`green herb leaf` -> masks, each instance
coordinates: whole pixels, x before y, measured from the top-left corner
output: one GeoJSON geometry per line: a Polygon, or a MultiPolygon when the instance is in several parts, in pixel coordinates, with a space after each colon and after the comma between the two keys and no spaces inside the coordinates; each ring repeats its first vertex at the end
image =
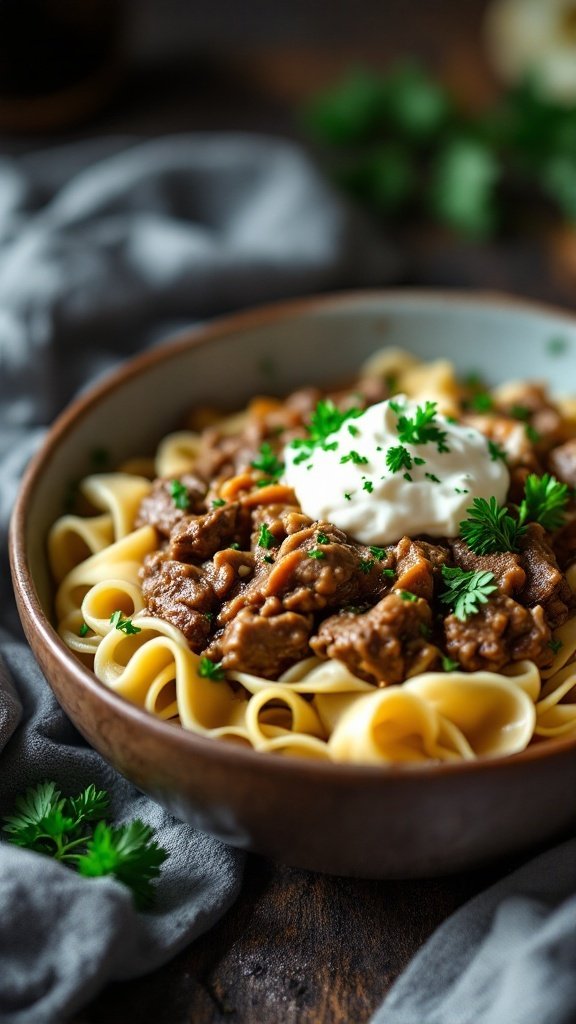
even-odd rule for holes
{"type": "Polygon", "coordinates": [[[491,497],[488,502],[482,498],[474,498],[472,506],[467,509],[469,518],[460,523],[461,536],[475,553],[481,555],[496,552],[517,551],[519,540],[525,531],[526,527],[511,516],[506,508],[499,505],[495,497],[491,497]]]}
{"type": "Polygon", "coordinates": [[[558,639],[551,639],[548,643],[548,647],[553,651],[554,655],[558,654],[560,650],[561,650],[563,646],[563,642],[558,639]]]}
{"type": "Polygon", "coordinates": [[[400,414],[397,423],[397,431],[399,440],[404,444],[418,444],[435,443],[439,453],[449,452],[446,442],[446,432],[442,430],[436,422],[437,408],[437,402],[427,401],[424,406],[418,406],[413,417],[407,417],[404,413],[400,414]]]}
{"type": "Polygon", "coordinates": [[[226,502],[224,499],[219,498],[217,499],[213,499],[211,505],[212,503],[212,508],[219,508],[225,506],[226,502]]]}
{"type": "Polygon", "coordinates": [[[326,544],[330,543],[330,539],[323,531],[318,531],[316,534],[316,539],[318,543],[322,544],[326,544]]]}
{"type": "Polygon", "coordinates": [[[417,595],[409,591],[403,590],[396,591],[403,601],[410,602],[417,602],[419,599],[417,595]]]}
{"type": "Polygon", "coordinates": [[[225,677],[225,671],[221,662],[214,662],[209,658],[205,656],[200,656],[198,667],[198,672],[201,677],[209,679],[213,681],[222,681],[225,677]]]}
{"type": "Polygon", "coordinates": [[[190,501],[187,489],[180,480],[174,479],[169,482],[170,494],[177,509],[185,511],[189,508],[190,501]]]}
{"type": "Polygon", "coordinates": [[[131,889],[138,909],[148,909],[152,904],[154,891],[151,883],[160,873],[161,866],[168,857],[168,853],[153,840],[153,829],[139,820],[134,820],[128,824],[115,828],[102,821],[98,822],[93,835],[86,843],[86,853],[79,856],[77,861],[79,873],[86,877],[99,877],[111,875],[131,889]]]}
{"type": "Polygon", "coordinates": [[[390,447],[386,453],[386,464],[391,473],[395,473],[404,470],[410,470],[412,467],[412,457],[407,449],[403,445],[390,447]]]}
{"type": "Polygon", "coordinates": [[[452,672],[458,670],[460,666],[459,662],[454,660],[447,656],[442,656],[442,667],[445,672],[452,672]]]}
{"type": "Polygon", "coordinates": [[[295,458],[294,463],[306,460],[313,452],[318,447],[324,450],[335,450],[338,442],[327,442],[327,438],[333,433],[337,432],[347,420],[357,418],[362,415],[362,410],[355,407],[344,411],[338,410],[331,400],[327,399],[318,402],[308,426],[308,437],[304,439],[296,439],[291,442],[290,447],[296,449],[303,449],[301,453],[295,458]]]}
{"type": "Polygon", "coordinates": [[[545,474],[540,477],[535,474],[530,474],[527,478],[525,484],[525,496],[519,508],[519,518],[521,523],[529,522],[536,522],[549,531],[557,530],[564,523],[566,510],[569,499],[569,490],[567,484],[561,483],[551,475],[545,474]]]}
{"type": "Polygon", "coordinates": [[[496,461],[500,460],[506,463],[507,459],[507,452],[498,443],[491,440],[487,440],[488,448],[491,460],[496,461]]]}
{"type": "Polygon", "coordinates": [[[441,602],[449,606],[459,620],[465,621],[479,610],[480,605],[487,603],[489,595],[497,590],[494,574],[488,571],[481,571],[477,572],[465,571],[459,568],[451,568],[443,565],[441,571],[446,588],[439,596],[441,602]]]}
{"type": "Polygon", "coordinates": [[[312,559],[321,560],[326,558],[326,553],[318,548],[313,548],[307,551],[307,557],[312,559]]]}
{"type": "Polygon", "coordinates": [[[83,638],[87,635],[90,630],[90,628],[86,622],[83,622],[80,627],[78,633],[79,636],[83,638]]]}
{"type": "Polygon", "coordinates": [[[269,549],[278,545],[278,541],[269,529],[266,523],[263,523],[260,528],[259,534],[257,542],[257,546],[265,549],[269,549]]]}
{"type": "Polygon", "coordinates": [[[374,565],[374,560],[370,559],[360,559],[358,564],[360,571],[367,575],[372,569],[374,565]]]}
{"type": "Polygon", "coordinates": [[[249,464],[255,469],[260,471],[270,478],[270,482],[276,482],[282,474],[284,470],[284,463],[278,459],[269,442],[263,442],[260,447],[259,456],[249,464]]]}
{"type": "Polygon", "coordinates": [[[373,545],[369,546],[370,552],[377,561],[382,561],[386,555],[386,551],[384,548],[373,545]]]}
{"type": "Polygon", "coordinates": [[[359,465],[367,464],[369,460],[367,457],[360,455],[356,450],[352,450],[347,454],[339,459],[341,464],[349,462],[359,465]]]}
{"type": "Polygon", "coordinates": [[[113,627],[121,631],[126,635],[133,635],[141,632],[141,628],[133,624],[131,620],[123,617],[121,610],[116,610],[110,617],[110,621],[113,627]]]}

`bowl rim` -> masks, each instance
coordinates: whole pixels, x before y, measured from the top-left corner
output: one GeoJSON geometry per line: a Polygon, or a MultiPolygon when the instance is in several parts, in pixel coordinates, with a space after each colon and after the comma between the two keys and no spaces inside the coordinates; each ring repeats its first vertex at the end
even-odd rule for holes
{"type": "Polygon", "coordinates": [[[505,770],[514,771],[529,763],[556,758],[576,749],[576,735],[548,738],[515,754],[467,761],[369,765],[311,759],[298,755],[282,756],[256,751],[238,744],[219,742],[183,728],[179,729],[126,700],[102,683],[64,644],[41,605],[27,557],[26,543],[29,506],[38,480],[49,466],[53,452],[81,420],[108,395],[129,380],[142,374],[192,348],[200,347],[238,332],[320,311],[358,306],[375,301],[423,302],[434,305],[464,305],[539,314],[565,320],[568,325],[576,329],[576,313],[542,302],[516,297],[499,291],[411,288],[357,289],[271,302],[230,313],[170,333],[151,349],[127,359],[111,372],[71,401],[50,426],[39,449],[32,457],[21,480],[9,527],[9,551],[13,585],[19,611],[26,633],[31,632],[45,645],[60,668],[107,710],[150,732],[159,741],[171,739],[175,752],[195,754],[228,768],[263,769],[275,775],[332,780],[340,786],[355,786],[363,781],[373,784],[384,779],[425,779],[505,770]]]}

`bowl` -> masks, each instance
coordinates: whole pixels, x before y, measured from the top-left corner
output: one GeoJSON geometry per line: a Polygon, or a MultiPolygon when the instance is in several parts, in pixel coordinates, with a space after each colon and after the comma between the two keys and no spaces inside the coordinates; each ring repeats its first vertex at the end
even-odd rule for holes
{"type": "Polygon", "coordinates": [[[70,482],[87,473],[87,453],[99,446],[108,449],[115,463],[150,450],[196,402],[239,407],[255,392],[285,393],[301,384],[341,379],[376,349],[388,345],[404,347],[425,358],[444,356],[462,373],[480,370],[490,384],[521,377],[546,379],[559,393],[573,386],[576,351],[576,316],[500,296],[401,291],[361,292],[289,302],[227,317],[192,329],[133,360],[74,402],[58,419],[28,469],[19,494],[11,525],[11,560],[16,595],[25,632],[54,694],[82,735],[123,775],[178,817],[231,843],[300,867],[338,874],[377,878],[429,876],[471,868],[560,836],[576,824],[576,737],[543,741],[514,756],[469,762],[375,768],[275,756],[207,739],[166,724],[120,698],[98,681],[65,647],[51,623],[52,591],[46,551],[47,530],[61,512],[70,482]]]}

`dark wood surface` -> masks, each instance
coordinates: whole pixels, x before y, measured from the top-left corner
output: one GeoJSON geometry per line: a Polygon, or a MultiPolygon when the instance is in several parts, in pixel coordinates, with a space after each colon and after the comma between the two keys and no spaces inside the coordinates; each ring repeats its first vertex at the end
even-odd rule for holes
{"type": "MultiPolygon", "coordinates": [[[[231,1024],[362,1024],[369,1019],[393,981],[428,936],[453,911],[516,864],[501,864],[466,875],[434,880],[375,882],[328,877],[296,870],[253,856],[248,858],[242,895],[217,925],[161,969],[137,981],[110,985],[75,1018],[72,1024],[231,1024]]],[[[271,48],[244,38],[242,52],[153,63],[128,79],[115,104],[92,123],[56,138],[2,140],[0,152],[15,153],[68,138],[112,132],[162,134],[173,131],[239,129],[297,135],[294,107],[301,98],[331,80],[343,66],[363,56],[377,65],[415,51],[457,88],[470,104],[481,104],[495,87],[479,44],[483,0],[417,0],[406,19],[405,2],[395,2],[371,5],[380,18],[378,33],[356,31],[348,43],[346,25],[328,48],[322,46],[319,18],[310,44],[296,33],[284,47],[278,37],[271,48]],[[390,12],[386,32],[381,24],[384,7],[390,12]]],[[[574,306],[576,293],[576,234],[565,227],[531,233],[528,228],[522,238],[474,246],[425,229],[397,237],[404,264],[398,283],[497,289],[574,306]]]]}

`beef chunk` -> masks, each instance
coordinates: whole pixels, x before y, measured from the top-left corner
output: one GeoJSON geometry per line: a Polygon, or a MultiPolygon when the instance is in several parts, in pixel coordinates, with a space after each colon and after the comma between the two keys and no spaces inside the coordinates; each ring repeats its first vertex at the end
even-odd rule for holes
{"type": "MultiPolygon", "coordinates": [[[[285,505],[265,505],[256,507],[252,513],[252,530],[251,545],[253,549],[258,549],[261,526],[266,525],[274,539],[274,547],[278,546],[289,536],[311,526],[313,522],[310,518],[301,513],[297,506],[285,505]]],[[[267,554],[267,549],[263,552],[267,554]]]]}
{"type": "Polygon", "coordinates": [[[404,537],[399,541],[394,550],[397,575],[395,586],[400,589],[410,592],[427,600],[432,600],[434,585],[434,576],[448,560],[449,553],[445,548],[422,541],[413,541],[408,537],[404,537]]]}
{"type": "Polygon", "coordinates": [[[526,574],[521,563],[521,555],[510,552],[501,552],[485,555],[478,555],[471,550],[463,539],[450,540],[452,555],[455,565],[465,571],[477,572],[482,571],[488,571],[493,573],[500,592],[508,596],[518,593],[526,583],[526,574]]]}
{"type": "Polygon", "coordinates": [[[141,571],[142,591],[150,614],[171,623],[183,632],[192,649],[198,653],[202,652],[210,635],[212,618],[216,604],[216,597],[213,588],[201,569],[172,560],[165,553],[157,552],[146,557],[141,571]]]}
{"type": "Polygon", "coordinates": [[[234,542],[240,542],[242,547],[248,547],[247,538],[247,528],[249,521],[246,513],[237,502],[212,509],[202,516],[188,516],[176,525],[170,535],[170,556],[178,561],[189,562],[210,558],[214,553],[227,547],[234,542]]]}
{"type": "Polygon", "coordinates": [[[255,559],[251,552],[226,548],[215,553],[211,562],[204,563],[203,568],[219,600],[223,600],[230,597],[235,590],[243,589],[247,581],[252,581],[255,568],[255,559]]]}
{"type": "Polygon", "coordinates": [[[222,661],[225,670],[244,671],[276,680],[287,668],[310,655],[309,638],[313,623],[312,617],[285,611],[277,615],[264,616],[253,608],[244,607],[225,628],[222,634],[206,652],[213,660],[222,661]]]}
{"type": "Polygon", "coordinates": [[[576,488],[576,437],[555,448],[550,453],[548,459],[549,470],[557,479],[567,484],[572,488],[576,488]]]}
{"type": "Polygon", "coordinates": [[[431,627],[432,613],[428,603],[421,598],[415,601],[403,600],[396,592],[386,596],[364,615],[344,612],[326,619],[320,626],[317,635],[311,638],[310,645],[319,657],[335,658],[344,662],[355,675],[379,685],[389,685],[402,682],[406,677],[426,670],[438,659],[439,651],[427,639],[431,627]]]}
{"type": "Polygon", "coordinates": [[[560,566],[565,570],[576,561],[576,520],[572,520],[560,529],[554,536],[552,542],[555,555],[560,566]]]}
{"type": "Polygon", "coordinates": [[[556,628],[567,619],[572,602],[572,594],[569,586],[559,569],[555,555],[547,539],[544,529],[538,524],[530,524],[525,535],[520,542],[522,553],[522,564],[526,574],[526,584],[519,595],[519,601],[529,606],[542,605],[548,622],[552,628],[556,628]]]}
{"type": "Polygon", "coordinates": [[[148,525],[153,525],[161,536],[168,537],[173,527],[192,512],[200,512],[205,510],[203,502],[207,488],[205,482],[199,477],[192,474],[183,474],[177,479],[185,487],[189,505],[184,509],[177,507],[171,492],[173,479],[155,479],[151,492],[142,500],[135,524],[136,528],[148,525]]]}
{"type": "Polygon", "coordinates": [[[444,622],[447,654],[458,661],[464,670],[470,672],[484,670],[496,672],[510,662],[526,659],[533,660],[540,668],[551,663],[552,653],[548,645],[551,635],[541,606],[528,609],[503,593],[494,597],[475,614],[463,622],[453,614],[447,617],[444,622]]]}

